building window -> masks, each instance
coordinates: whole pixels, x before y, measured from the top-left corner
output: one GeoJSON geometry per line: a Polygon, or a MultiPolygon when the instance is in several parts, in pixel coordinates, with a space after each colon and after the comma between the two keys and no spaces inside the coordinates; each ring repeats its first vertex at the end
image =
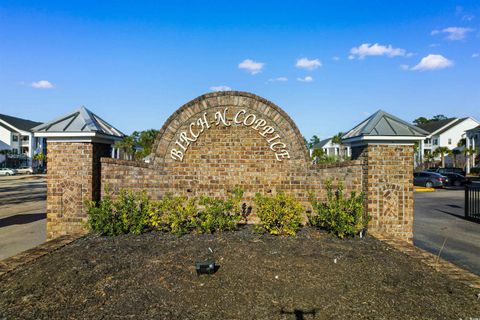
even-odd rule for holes
{"type": "Polygon", "coordinates": [[[438,145],[438,138],[434,138],[433,141],[433,145],[438,145]]]}
{"type": "Polygon", "coordinates": [[[22,141],[28,141],[29,139],[29,137],[27,136],[22,136],[22,141]]]}
{"type": "Polygon", "coordinates": [[[16,135],[12,135],[12,141],[14,142],[18,142],[18,136],[16,135]]]}
{"type": "Polygon", "coordinates": [[[448,144],[451,145],[452,144],[452,140],[450,137],[448,140],[448,144]]]}

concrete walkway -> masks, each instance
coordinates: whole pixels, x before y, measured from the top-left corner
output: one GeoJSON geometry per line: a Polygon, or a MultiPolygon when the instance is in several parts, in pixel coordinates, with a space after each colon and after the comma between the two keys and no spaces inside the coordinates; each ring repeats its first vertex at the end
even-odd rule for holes
{"type": "Polygon", "coordinates": [[[8,177],[0,177],[0,260],[7,258],[25,250],[32,248],[46,241],[46,189],[45,176],[41,175],[20,175],[8,177]]]}
{"type": "Polygon", "coordinates": [[[414,242],[415,245],[438,256],[439,252],[441,257],[480,276],[480,224],[473,222],[464,219],[464,190],[444,190],[440,189],[435,192],[427,193],[415,193],[414,242]]]}

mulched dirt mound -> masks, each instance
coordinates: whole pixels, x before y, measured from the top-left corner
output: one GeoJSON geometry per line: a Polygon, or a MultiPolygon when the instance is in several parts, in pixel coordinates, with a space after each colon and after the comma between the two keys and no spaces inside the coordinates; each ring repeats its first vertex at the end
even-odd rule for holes
{"type": "Polygon", "coordinates": [[[0,319],[221,319],[462,319],[480,316],[480,301],[475,290],[452,280],[371,237],[361,240],[340,240],[306,227],[295,239],[254,234],[251,227],[244,227],[241,231],[212,235],[191,235],[180,237],[159,233],[111,238],[88,236],[0,278],[0,319]],[[221,266],[213,276],[196,276],[194,264],[196,260],[209,258],[209,246],[214,252],[214,257],[221,266]]]}

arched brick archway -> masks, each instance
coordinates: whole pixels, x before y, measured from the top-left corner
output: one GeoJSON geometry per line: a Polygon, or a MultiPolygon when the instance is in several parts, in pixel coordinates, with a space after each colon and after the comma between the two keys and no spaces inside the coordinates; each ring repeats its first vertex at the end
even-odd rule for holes
{"type": "Polygon", "coordinates": [[[228,91],[205,94],[183,105],[169,117],[159,132],[152,151],[153,164],[170,166],[177,162],[188,163],[195,160],[195,152],[202,153],[202,159],[208,161],[209,148],[214,147],[216,142],[224,149],[230,149],[232,153],[239,152],[237,157],[230,157],[230,164],[235,165],[240,164],[236,160],[247,161],[244,153],[249,153],[251,157],[282,166],[301,165],[306,166],[309,162],[308,152],[301,134],[294,122],[280,107],[269,101],[251,93],[234,91],[228,91]]]}

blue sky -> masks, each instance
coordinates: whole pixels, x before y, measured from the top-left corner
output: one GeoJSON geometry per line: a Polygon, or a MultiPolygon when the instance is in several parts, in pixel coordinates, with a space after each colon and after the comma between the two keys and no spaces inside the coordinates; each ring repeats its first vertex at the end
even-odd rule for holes
{"type": "Polygon", "coordinates": [[[4,1],[0,3],[0,113],[42,121],[46,121],[84,105],[127,133],[138,130],[161,127],[168,116],[184,103],[204,93],[223,87],[252,92],[273,101],[289,113],[305,136],[316,134],[323,138],[349,129],[379,108],[410,121],[419,116],[441,114],[452,116],[472,116],[480,120],[480,1],[470,1],[186,1],[4,1]]]}

